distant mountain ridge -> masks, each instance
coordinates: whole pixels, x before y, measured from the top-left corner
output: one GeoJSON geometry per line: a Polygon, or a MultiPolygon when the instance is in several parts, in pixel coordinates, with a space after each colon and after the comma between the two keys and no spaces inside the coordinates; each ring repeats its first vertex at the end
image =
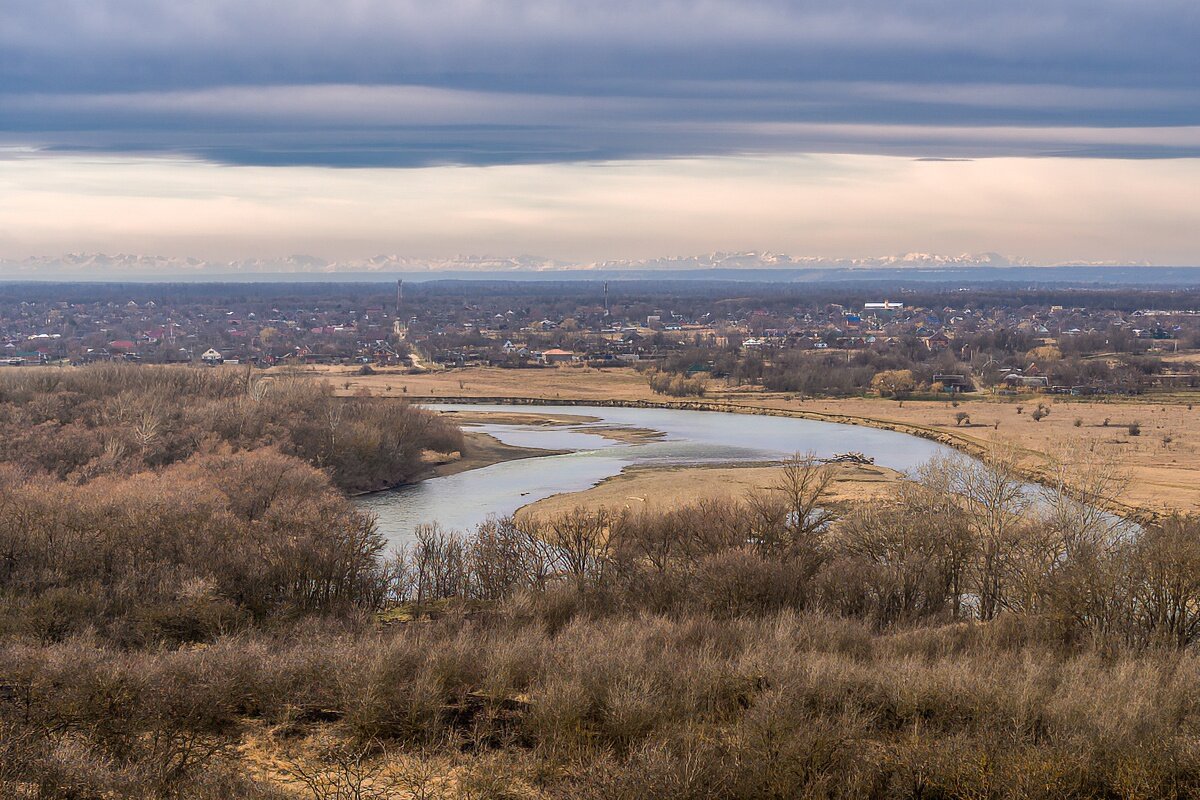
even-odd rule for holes
{"type": "Polygon", "coordinates": [[[363,259],[328,259],[303,254],[276,258],[255,258],[224,261],[187,257],[128,254],[72,253],[59,256],[42,256],[19,259],[0,259],[0,278],[46,278],[75,277],[105,279],[124,277],[197,277],[205,275],[384,273],[539,273],[560,271],[635,272],[664,272],[716,270],[878,269],[883,268],[988,268],[1058,266],[1148,266],[1147,262],[1072,262],[1068,264],[1043,264],[990,252],[952,256],[922,253],[862,258],[833,258],[749,251],[633,260],[610,260],[595,262],[574,262],[527,255],[509,257],[457,256],[446,258],[419,258],[394,255],[379,255],[363,259]]]}

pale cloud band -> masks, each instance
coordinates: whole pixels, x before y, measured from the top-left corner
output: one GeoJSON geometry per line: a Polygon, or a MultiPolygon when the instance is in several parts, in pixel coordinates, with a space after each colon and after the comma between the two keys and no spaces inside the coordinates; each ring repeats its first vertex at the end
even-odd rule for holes
{"type": "Polygon", "coordinates": [[[998,158],[975,161],[925,161],[883,156],[770,156],[480,167],[432,167],[407,170],[235,167],[181,159],[57,156],[11,152],[0,164],[0,253],[12,256],[82,250],[128,250],[225,258],[305,252],[328,257],[363,257],[381,253],[426,256],[535,253],[578,262],[726,250],[772,250],[800,255],[858,256],[933,249],[948,253],[988,250],[1027,257],[1040,264],[1082,260],[1150,261],[1163,264],[1195,264],[1200,226],[1200,159],[1151,160],[998,158]]]}

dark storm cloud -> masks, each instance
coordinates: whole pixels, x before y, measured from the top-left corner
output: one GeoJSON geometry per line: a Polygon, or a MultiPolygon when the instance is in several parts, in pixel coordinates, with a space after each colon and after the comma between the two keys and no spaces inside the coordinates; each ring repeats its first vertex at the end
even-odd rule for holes
{"type": "Polygon", "coordinates": [[[360,165],[485,164],[786,151],[889,153],[928,157],[1046,154],[1152,157],[1200,154],[1200,3],[1171,0],[1011,0],[1007,2],[859,0],[831,3],[754,0],[572,2],[492,0],[423,2],[212,0],[45,0],[4,5],[0,19],[0,143],[99,151],[185,153],[231,163],[360,165]]]}

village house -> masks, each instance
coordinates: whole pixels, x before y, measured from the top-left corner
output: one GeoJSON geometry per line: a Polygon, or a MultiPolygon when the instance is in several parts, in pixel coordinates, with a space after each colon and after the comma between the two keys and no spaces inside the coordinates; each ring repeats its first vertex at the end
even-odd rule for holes
{"type": "Polygon", "coordinates": [[[933,351],[939,351],[947,348],[951,343],[950,337],[943,331],[939,331],[930,335],[923,337],[922,341],[928,350],[933,351]]]}
{"type": "Polygon", "coordinates": [[[544,351],[540,354],[540,360],[545,364],[549,366],[553,366],[571,363],[575,361],[576,357],[574,353],[570,351],[555,348],[544,351]]]}

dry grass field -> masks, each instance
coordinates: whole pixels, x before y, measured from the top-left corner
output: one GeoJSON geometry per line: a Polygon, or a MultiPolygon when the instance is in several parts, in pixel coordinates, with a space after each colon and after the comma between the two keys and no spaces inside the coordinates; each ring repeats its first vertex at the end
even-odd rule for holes
{"type": "Polygon", "coordinates": [[[365,389],[374,394],[426,397],[535,397],[551,400],[557,399],[576,400],[600,397],[625,400],[654,399],[645,377],[632,369],[626,368],[600,370],[582,367],[570,367],[518,370],[494,368],[473,368],[426,372],[422,374],[382,371],[373,375],[357,375],[354,368],[316,368],[315,374],[327,374],[340,392],[353,393],[365,389]]]}
{"type": "MultiPolygon", "coordinates": [[[[742,499],[748,492],[773,486],[780,477],[780,466],[723,466],[705,467],[631,468],[583,492],[552,496],[518,510],[518,516],[550,517],[568,512],[576,507],[663,511],[709,499],[742,499]]],[[[837,464],[835,477],[830,489],[831,504],[869,499],[883,493],[901,477],[899,473],[882,467],[837,464]]]]}
{"type": "Polygon", "coordinates": [[[1037,471],[1054,458],[1073,459],[1078,454],[1093,452],[1119,463],[1130,481],[1123,502],[1152,511],[1200,511],[1200,410],[1185,403],[1153,403],[1129,399],[1109,402],[1085,402],[1029,396],[1013,401],[980,400],[961,402],[957,408],[947,403],[905,402],[865,399],[795,403],[768,401],[771,406],[780,405],[828,415],[896,422],[940,435],[949,443],[973,449],[995,444],[1016,449],[1024,466],[1037,471]],[[1036,422],[1031,413],[1042,402],[1051,413],[1036,422]],[[956,425],[955,415],[961,411],[970,415],[970,424],[956,425]]]}
{"type": "MultiPolygon", "coordinates": [[[[957,406],[948,401],[898,401],[876,398],[806,399],[744,387],[727,388],[715,381],[701,402],[733,411],[781,413],[838,422],[896,429],[930,437],[975,453],[994,445],[1016,449],[1024,468],[1034,472],[1045,468],[1053,458],[1069,457],[1071,452],[1093,452],[1120,462],[1129,476],[1129,487],[1122,501],[1130,505],[1160,513],[1171,511],[1200,512],[1200,394],[1193,398],[1181,393],[1162,398],[1141,397],[1086,400],[1029,394],[1016,397],[984,397],[960,401],[957,406]],[[1037,421],[1033,413],[1041,402],[1050,413],[1037,421]],[[969,414],[969,422],[958,423],[956,414],[969,414]]],[[[349,368],[314,371],[331,379],[339,393],[419,399],[463,397],[498,398],[535,398],[543,400],[609,400],[684,404],[688,403],[651,393],[645,376],[631,369],[596,370],[576,366],[542,370],[464,369],[413,375],[400,373],[357,376],[349,368]]]]}

